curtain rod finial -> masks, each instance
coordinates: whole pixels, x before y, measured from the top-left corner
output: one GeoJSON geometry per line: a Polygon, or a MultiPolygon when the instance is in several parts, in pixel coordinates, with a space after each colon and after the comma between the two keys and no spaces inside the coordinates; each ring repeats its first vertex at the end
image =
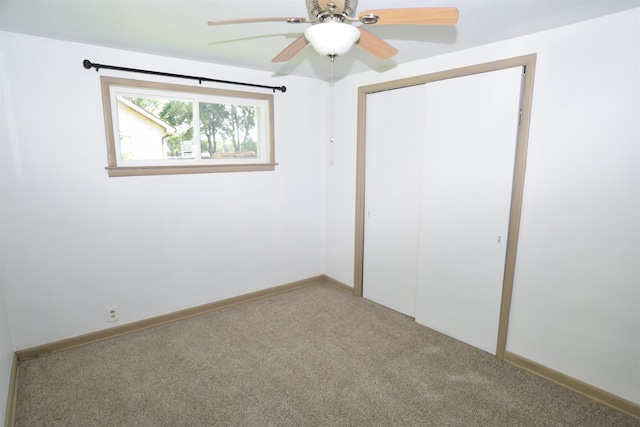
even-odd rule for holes
{"type": "Polygon", "coordinates": [[[83,61],[83,65],[85,69],[89,69],[93,67],[93,63],[90,61],[86,59],[83,61]]]}

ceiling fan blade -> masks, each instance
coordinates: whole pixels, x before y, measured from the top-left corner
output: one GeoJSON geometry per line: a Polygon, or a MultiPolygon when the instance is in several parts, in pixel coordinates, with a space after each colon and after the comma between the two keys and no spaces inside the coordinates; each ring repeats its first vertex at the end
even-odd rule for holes
{"type": "Polygon", "coordinates": [[[375,35],[359,26],[360,38],[357,44],[362,48],[380,60],[388,59],[398,53],[397,49],[396,49],[375,35]]]}
{"type": "Polygon", "coordinates": [[[305,47],[309,43],[303,35],[302,35],[293,42],[275,57],[271,61],[275,63],[280,62],[285,62],[291,59],[305,47]]]}
{"type": "Polygon", "coordinates": [[[208,25],[212,26],[219,25],[237,24],[248,23],[271,22],[299,23],[304,23],[308,22],[306,18],[296,17],[269,17],[267,18],[253,18],[243,19],[221,20],[216,20],[208,21],[208,25]]]}
{"type": "Polygon", "coordinates": [[[412,8],[390,9],[371,10],[365,11],[359,14],[359,19],[365,19],[372,14],[380,19],[375,23],[379,25],[452,25],[458,23],[459,14],[458,9],[454,7],[438,7],[428,8],[412,8]]]}

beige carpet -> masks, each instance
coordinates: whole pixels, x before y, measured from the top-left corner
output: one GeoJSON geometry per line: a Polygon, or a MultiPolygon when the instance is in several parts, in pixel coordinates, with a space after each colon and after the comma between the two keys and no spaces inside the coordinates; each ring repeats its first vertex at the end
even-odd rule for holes
{"type": "Polygon", "coordinates": [[[505,363],[488,354],[419,325],[410,318],[327,285],[316,285],[227,308],[186,320],[23,362],[20,366],[16,426],[433,426],[640,426],[639,421],[505,363]]]}

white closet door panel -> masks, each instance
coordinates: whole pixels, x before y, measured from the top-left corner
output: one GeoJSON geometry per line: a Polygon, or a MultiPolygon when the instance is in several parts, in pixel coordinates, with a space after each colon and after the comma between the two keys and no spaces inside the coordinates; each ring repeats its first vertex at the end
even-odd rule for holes
{"type": "Polygon", "coordinates": [[[418,235],[420,216],[421,157],[424,131],[424,85],[375,93],[367,95],[366,140],[365,217],[363,296],[371,300],[412,317],[415,316],[415,305],[418,253],[418,235]]]}
{"type": "Polygon", "coordinates": [[[419,266],[416,302],[416,321],[495,355],[506,251],[506,246],[520,102],[522,67],[428,83],[426,87],[426,130],[424,151],[419,266]]]}

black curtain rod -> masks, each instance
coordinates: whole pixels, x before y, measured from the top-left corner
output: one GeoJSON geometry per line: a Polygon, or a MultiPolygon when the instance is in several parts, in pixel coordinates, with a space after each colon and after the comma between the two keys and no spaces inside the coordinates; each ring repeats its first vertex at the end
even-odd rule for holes
{"type": "Polygon", "coordinates": [[[202,77],[193,76],[169,73],[137,69],[115,66],[93,63],[86,59],[83,62],[84,68],[88,69],[95,68],[97,72],[101,68],[132,72],[156,75],[188,79],[197,80],[201,83],[205,81],[230,84],[272,89],[275,94],[276,89],[282,92],[286,92],[286,86],[270,86],[247,83],[229,81],[213,79],[202,77]]]}

